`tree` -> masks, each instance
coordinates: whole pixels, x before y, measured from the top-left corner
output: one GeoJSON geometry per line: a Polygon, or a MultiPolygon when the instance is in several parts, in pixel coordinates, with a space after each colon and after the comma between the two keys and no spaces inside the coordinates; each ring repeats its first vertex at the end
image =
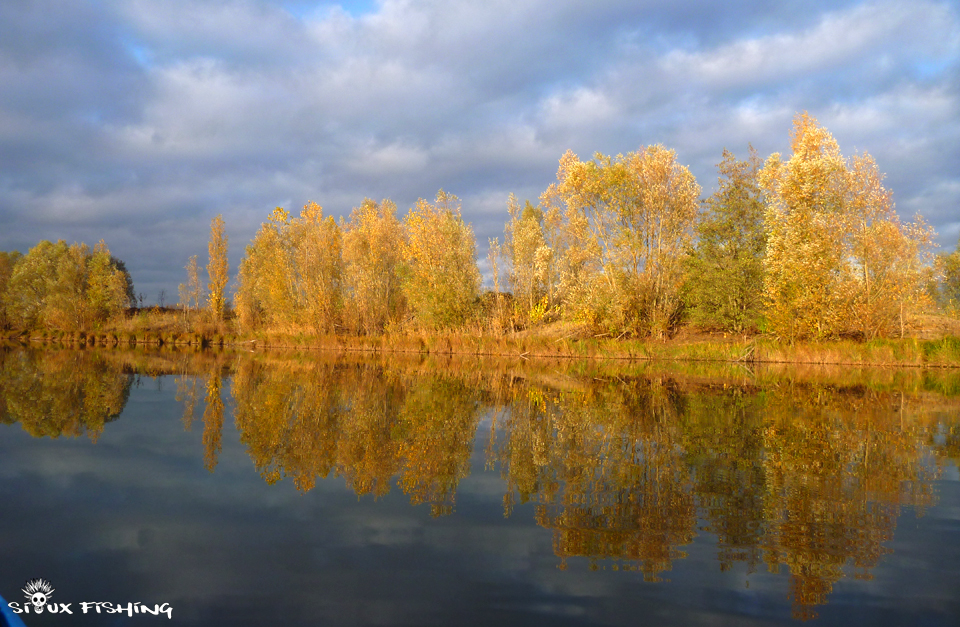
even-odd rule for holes
{"type": "Polygon", "coordinates": [[[120,262],[112,257],[103,241],[97,244],[92,253],[84,243],[68,245],[60,239],[56,244],[42,240],[16,264],[10,278],[7,295],[7,310],[11,323],[20,328],[46,326],[64,330],[80,330],[116,315],[129,304],[129,293],[132,288],[132,281],[120,262]]]}
{"type": "Polygon", "coordinates": [[[719,188],[705,203],[705,210],[700,214],[696,226],[697,243],[686,261],[686,302],[692,321],[699,325],[739,332],[756,324],[763,307],[763,264],[766,242],[764,227],[764,205],[757,180],[762,161],[751,146],[749,159],[740,162],[730,151],[724,150],[722,161],[718,164],[719,188]]]}
{"type": "Polygon", "coordinates": [[[324,218],[321,207],[311,202],[305,206],[299,218],[293,220],[283,208],[276,208],[248,247],[240,266],[237,308],[241,326],[254,328],[262,324],[301,326],[305,321],[315,332],[330,331],[338,321],[342,300],[341,231],[331,217],[324,218]]]}
{"type": "Polygon", "coordinates": [[[950,253],[940,253],[936,259],[936,267],[940,280],[937,296],[941,307],[955,313],[960,307],[960,241],[958,241],[957,249],[950,253]]]}
{"type": "Polygon", "coordinates": [[[237,312],[241,327],[252,329],[264,324],[277,324],[283,321],[285,315],[292,311],[293,303],[289,280],[292,273],[288,251],[287,235],[289,215],[283,208],[277,207],[262,225],[251,244],[247,246],[245,255],[240,264],[237,297],[237,312]]]}
{"type": "Polygon", "coordinates": [[[832,135],[807,113],[795,117],[790,160],[783,161],[778,153],[770,157],[759,174],[759,182],[768,204],[764,220],[768,234],[764,286],[768,318],[775,333],[790,340],[807,337],[827,337],[850,332],[869,337],[888,334],[903,324],[903,313],[922,299],[924,268],[933,232],[918,215],[913,223],[902,224],[894,211],[891,193],[882,186],[882,177],[873,159],[866,153],[846,161],[832,135]]]}
{"type": "Polygon", "coordinates": [[[333,331],[338,321],[342,304],[342,234],[340,228],[331,216],[324,218],[322,207],[310,201],[302,210],[300,217],[290,223],[289,236],[292,258],[294,305],[298,318],[307,321],[315,332],[333,331]]]}
{"type": "Polygon", "coordinates": [[[601,239],[595,224],[591,224],[590,217],[575,193],[571,193],[572,184],[583,180],[584,165],[572,151],[568,151],[561,157],[557,174],[558,182],[550,185],[540,198],[540,206],[544,208],[544,237],[546,245],[550,248],[556,270],[555,275],[548,273],[547,288],[549,305],[560,307],[565,318],[594,327],[599,325],[604,320],[610,294],[603,294],[603,284],[597,281],[602,272],[602,254],[601,239]]]}
{"type": "Polygon", "coordinates": [[[404,219],[405,241],[403,248],[402,289],[407,301],[421,324],[437,329],[455,327],[466,321],[477,298],[480,285],[480,274],[476,264],[474,235],[471,227],[463,222],[458,197],[439,190],[434,205],[420,198],[404,219]]]}
{"type": "Polygon", "coordinates": [[[8,327],[11,322],[10,315],[7,308],[9,287],[10,280],[17,262],[21,259],[22,255],[17,251],[6,252],[0,250],[0,329],[4,329],[8,327]]]}
{"type": "Polygon", "coordinates": [[[201,282],[199,278],[199,271],[197,261],[197,255],[192,255],[185,267],[187,274],[187,279],[186,283],[181,283],[178,288],[179,303],[183,310],[185,315],[189,310],[199,310],[203,297],[203,290],[201,282]]]}
{"type": "Polygon", "coordinates": [[[125,302],[124,307],[132,307],[136,305],[136,294],[132,278],[123,261],[115,257],[111,256],[110,259],[110,265],[120,272],[123,277],[125,285],[125,302]]]}
{"type": "Polygon", "coordinates": [[[96,320],[104,320],[116,315],[131,304],[132,281],[122,262],[113,257],[102,239],[94,248],[94,252],[86,261],[88,270],[87,279],[87,305],[92,316],[96,320]]]}
{"type": "Polygon", "coordinates": [[[85,329],[90,318],[89,303],[85,297],[89,279],[89,269],[86,262],[91,253],[87,245],[74,243],[68,247],[57,259],[56,273],[48,285],[48,291],[43,316],[43,324],[60,329],[85,329]]]}
{"type": "Polygon", "coordinates": [[[386,198],[379,204],[370,199],[364,199],[360,206],[353,209],[349,221],[343,227],[343,247],[344,279],[350,305],[352,326],[358,331],[367,334],[381,333],[388,323],[399,315],[404,306],[397,269],[401,259],[403,240],[402,225],[396,217],[396,205],[386,198]]]}
{"type": "Polygon", "coordinates": [[[209,292],[208,303],[210,312],[216,322],[223,321],[226,303],[225,296],[225,289],[228,282],[228,238],[225,232],[222,214],[215,216],[211,223],[211,232],[208,246],[209,258],[207,269],[209,280],[208,286],[209,292]]]}
{"type": "Polygon", "coordinates": [[[59,258],[66,253],[67,245],[62,240],[55,243],[44,240],[29,250],[27,254],[16,264],[11,275],[8,287],[7,311],[12,324],[19,329],[30,328],[41,324],[51,286],[56,277],[59,258]]]}
{"type": "Polygon", "coordinates": [[[560,286],[566,313],[576,320],[615,331],[662,335],[676,322],[680,307],[680,288],[682,277],[681,253],[690,243],[693,222],[697,214],[700,188],[687,168],[677,163],[675,152],[656,144],[615,158],[597,154],[594,161],[582,162],[569,150],[561,159],[556,182],[541,196],[541,204],[554,215],[562,207],[564,212],[563,241],[558,252],[562,253],[560,286]]]}
{"type": "Polygon", "coordinates": [[[508,208],[510,219],[505,228],[504,252],[510,263],[509,281],[515,299],[516,317],[522,325],[528,322],[536,323],[543,319],[548,309],[547,284],[553,258],[553,251],[546,243],[543,226],[544,212],[527,201],[522,208],[516,198],[511,194],[508,200],[508,208]]]}

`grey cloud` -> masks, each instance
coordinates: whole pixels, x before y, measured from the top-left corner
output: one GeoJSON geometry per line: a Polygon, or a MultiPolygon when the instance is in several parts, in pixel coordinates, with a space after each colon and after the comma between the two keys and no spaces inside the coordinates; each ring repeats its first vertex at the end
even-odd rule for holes
{"type": "Polygon", "coordinates": [[[764,155],[788,149],[791,118],[807,109],[834,133],[846,155],[866,149],[877,158],[902,212],[924,212],[951,247],[956,236],[958,103],[959,18],[956,3],[809,3],[599,2],[420,2],[385,0],[365,13],[331,4],[275,3],[246,0],[178,2],[140,0],[74,7],[64,17],[48,3],[6,2],[0,12],[0,249],[25,248],[43,238],[95,240],[102,236],[128,265],[148,298],[162,288],[173,294],[189,254],[205,255],[208,220],[221,211],[227,218],[233,268],[259,224],[277,204],[294,210],[313,199],[334,215],[345,215],[365,197],[394,199],[402,214],[419,197],[431,198],[440,187],[463,198],[464,217],[474,224],[480,256],[486,255],[486,239],[501,235],[509,192],[534,200],[553,179],[560,154],[571,148],[585,159],[596,151],[617,154],[656,142],[675,149],[709,194],[715,182],[714,167],[724,146],[743,154],[750,142],[764,155]]]}
{"type": "Polygon", "coordinates": [[[282,7],[271,3],[252,0],[201,0],[197,1],[131,0],[120,0],[113,3],[113,10],[132,32],[138,45],[142,50],[143,60],[149,64],[175,63],[181,59],[202,58],[216,59],[240,67],[252,66],[266,68],[298,62],[304,55],[308,41],[298,19],[282,7]]]}

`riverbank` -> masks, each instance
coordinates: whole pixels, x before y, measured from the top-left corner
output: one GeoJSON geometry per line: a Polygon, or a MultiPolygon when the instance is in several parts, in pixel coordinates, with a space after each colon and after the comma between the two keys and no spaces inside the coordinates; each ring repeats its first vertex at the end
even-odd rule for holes
{"type": "Polygon", "coordinates": [[[0,334],[6,341],[36,345],[48,344],[82,346],[184,346],[199,349],[212,346],[231,346],[254,350],[286,349],[433,355],[476,355],[525,359],[570,359],[644,361],[693,361],[739,363],[776,363],[857,366],[876,366],[960,368],[960,337],[885,339],[867,341],[839,340],[785,344],[763,336],[743,336],[701,335],[663,340],[620,339],[605,337],[556,337],[532,334],[514,334],[495,337],[472,333],[399,333],[373,337],[319,336],[302,333],[263,333],[236,335],[214,325],[201,329],[187,332],[165,329],[114,330],[94,332],[64,332],[45,330],[0,334]]]}

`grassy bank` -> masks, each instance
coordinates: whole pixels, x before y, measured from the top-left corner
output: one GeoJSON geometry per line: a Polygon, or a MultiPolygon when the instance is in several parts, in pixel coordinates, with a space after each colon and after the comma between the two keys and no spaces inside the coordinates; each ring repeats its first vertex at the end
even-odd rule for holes
{"type": "Polygon", "coordinates": [[[662,341],[583,336],[583,332],[569,328],[493,336],[479,332],[418,333],[414,332],[393,333],[375,337],[319,336],[300,331],[237,334],[230,323],[213,324],[199,319],[189,320],[176,311],[142,311],[96,331],[66,332],[45,329],[22,332],[6,332],[1,335],[9,341],[36,344],[119,346],[187,346],[196,349],[212,346],[236,346],[248,349],[307,349],[345,352],[402,353],[426,355],[478,355],[525,359],[564,359],[754,363],[822,364],[857,366],[960,367],[960,337],[950,336],[934,339],[907,338],[865,341],[839,340],[786,344],[761,336],[688,335],[662,341]]]}
{"type": "MultiPolygon", "coordinates": [[[[448,377],[478,388],[511,387],[522,381],[557,390],[582,391],[606,385],[621,385],[640,380],[654,381],[670,389],[696,390],[727,394],[793,390],[801,395],[813,390],[845,391],[858,395],[875,392],[898,393],[933,407],[940,397],[960,397],[960,368],[892,367],[782,363],[752,363],[715,361],[667,360],[584,359],[564,357],[523,358],[507,355],[440,354],[317,350],[308,348],[260,350],[228,346],[205,349],[180,345],[137,345],[117,347],[30,342],[25,346],[30,354],[64,372],[81,369],[68,364],[92,363],[108,365],[122,373],[152,376],[168,375],[208,377],[218,372],[225,376],[253,364],[286,372],[309,372],[317,368],[372,367],[396,377],[448,377]]],[[[0,366],[24,344],[0,342],[0,366]]],[[[16,370],[21,362],[15,359],[9,362],[16,370]]]]}

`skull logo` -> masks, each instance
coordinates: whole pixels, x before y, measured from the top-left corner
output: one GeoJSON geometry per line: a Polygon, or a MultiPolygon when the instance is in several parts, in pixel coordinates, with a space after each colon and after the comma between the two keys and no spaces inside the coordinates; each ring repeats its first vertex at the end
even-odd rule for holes
{"type": "Polygon", "coordinates": [[[28,600],[34,607],[35,613],[42,613],[45,606],[54,591],[51,583],[39,577],[38,579],[28,580],[25,586],[22,590],[28,600]]]}

